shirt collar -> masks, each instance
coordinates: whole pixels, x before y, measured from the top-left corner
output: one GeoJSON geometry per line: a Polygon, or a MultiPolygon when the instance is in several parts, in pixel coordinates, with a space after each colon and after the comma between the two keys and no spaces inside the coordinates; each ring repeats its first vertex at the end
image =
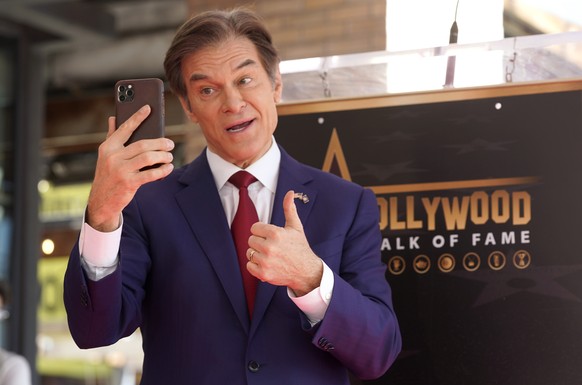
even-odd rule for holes
{"type": "MultiPolygon", "coordinates": [[[[278,176],[281,156],[280,150],[276,143],[275,139],[273,136],[271,146],[267,152],[259,159],[245,169],[249,172],[259,181],[274,194],[276,190],[278,176]]],[[[216,184],[217,189],[220,191],[231,176],[242,169],[235,165],[222,159],[221,157],[207,148],[206,153],[207,159],[216,184]]]]}

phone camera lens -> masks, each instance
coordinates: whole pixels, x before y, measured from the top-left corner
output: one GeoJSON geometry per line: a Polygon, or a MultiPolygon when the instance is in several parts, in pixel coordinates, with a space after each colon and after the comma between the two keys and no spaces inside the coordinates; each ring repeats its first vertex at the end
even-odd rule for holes
{"type": "Polygon", "coordinates": [[[119,101],[124,102],[126,99],[125,95],[121,94],[120,94],[118,98],[119,98],[119,101]]]}
{"type": "Polygon", "coordinates": [[[129,97],[132,97],[134,95],[134,91],[131,89],[127,89],[126,95],[129,97]]]}
{"type": "Polygon", "coordinates": [[[124,92],[126,89],[127,88],[123,85],[120,85],[118,89],[119,89],[120,92],[124,92]]]}

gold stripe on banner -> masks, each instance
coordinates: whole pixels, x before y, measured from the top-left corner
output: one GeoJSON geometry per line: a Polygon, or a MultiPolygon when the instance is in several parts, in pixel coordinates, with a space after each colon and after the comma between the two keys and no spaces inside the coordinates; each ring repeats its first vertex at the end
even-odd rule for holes
{"type": "Polygon", "coordinates": [[[540,178],[538,177],[518,177],[514,178],[484,179],[476,180],[441,182],[392,185],[378,186],[371,186],[367,187],[377,194],[405,193],[429,191],[448,190],[474,188],[494,187],[533,184],[539,182],[540,178]]]}

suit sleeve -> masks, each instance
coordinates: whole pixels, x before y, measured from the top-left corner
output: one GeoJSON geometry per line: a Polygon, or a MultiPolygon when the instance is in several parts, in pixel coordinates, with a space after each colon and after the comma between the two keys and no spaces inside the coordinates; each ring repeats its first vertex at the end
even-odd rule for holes
{"type": "Polygon", "coordinates": [[[397,319],[393,309],[390,288],[385,276],[386,266],[382,263],[380,254],[381,236],[378,223],[379,217],[377,204],[374,194],[368,190],[363,190],[354,218],[344,239],[340,251],[339,266],[334,266],[335,280],[332,298],[324,318],[313,330],[313,344],[332,355],[360,379],[371,379],[379,377],[385,373],[395,360],[401,349],[401,338],[397,319]]]}
{"type": "MultiPolygon", "coordinates": [[[[69,329],[74,340],[80,348],[92,348],[110,345],[131,334],[139,327],[141,320],[141,303],[145,294],[143,287],[146,274],[147,264],[138,262],[147,258],[120,258],[118,268],[109,275],[97,281],[89,279],[81,261],[78,242],[71,251],[64,279],[64,301],[69,329]],[[133,274],[127,275],[128,267],[133,269],[133,274]]],[[[148,255],[137,231],[129,229],[126,221],[123,232],[130,235],[124,242],[132,244],[132,255],[148,255]]],[[[135,203],[131,203],[126,210],[131,213],[130,217],[139,217],[135,203]]],[[[121,249],[125,246],[122,241],[121,249]]]]}

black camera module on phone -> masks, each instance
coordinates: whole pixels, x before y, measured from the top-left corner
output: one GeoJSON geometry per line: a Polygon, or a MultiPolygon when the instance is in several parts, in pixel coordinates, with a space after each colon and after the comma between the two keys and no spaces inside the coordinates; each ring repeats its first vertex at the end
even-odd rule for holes
{"type": "Polygon", "coordinates": [[[133,101],[135,93],[134,92],[133,87],[130,83],[129,85],[120,85],[118,88],[118,98],[120,102],[129,102],[133,101]]]}

